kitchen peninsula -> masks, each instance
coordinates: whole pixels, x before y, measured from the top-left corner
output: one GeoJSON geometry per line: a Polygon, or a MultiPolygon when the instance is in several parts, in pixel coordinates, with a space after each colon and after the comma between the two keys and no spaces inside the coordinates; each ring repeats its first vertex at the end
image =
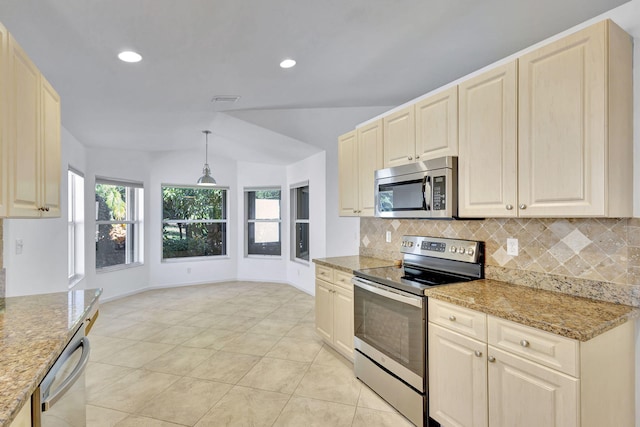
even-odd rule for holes
{"type": "Polygon", "coordinates": [[[38,295],[15,297],[0,299],[4,304],[4,309],[0,311],[0,389],[0,427],[8,427],[21,410],[30,400],[31,395],[60,354],[71,337],[97,309],[101,289],[89,289],[38,295]]]}

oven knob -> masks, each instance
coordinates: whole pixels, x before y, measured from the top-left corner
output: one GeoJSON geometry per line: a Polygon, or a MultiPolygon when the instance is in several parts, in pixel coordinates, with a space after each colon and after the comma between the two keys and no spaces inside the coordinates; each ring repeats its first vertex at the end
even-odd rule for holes
{"type": "Polygon", "coordinates": [[[473,248],[469,248],[468,250],[467,248],[467,254],[471,256],[474,255],[474,250],[473,248]]]}
{"type": "Polygon", "coordinates": [[[465,253],[465,248],[461,247],[458,249],[458,253],[463,254],[465,253]]]}
{"type": "Polygon", "coordinates": [[[457,249],[455,246],[451,246],[450,248],[450,252],[452,253],[456,253],[457,249]]]}

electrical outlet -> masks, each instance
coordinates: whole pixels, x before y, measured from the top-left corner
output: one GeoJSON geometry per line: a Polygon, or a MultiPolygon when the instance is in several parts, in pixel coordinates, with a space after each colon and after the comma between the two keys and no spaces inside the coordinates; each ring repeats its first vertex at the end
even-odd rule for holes
{"type": "Polygon", "coordinates": [[[23,240],[21,239],[16,239],[16,243],[15,248],[16,255],[18,255],[22,254],[23,250],[23,240]]]}
{"type": "Polygon", "coordinates": [[[507,238],[507,254],[511,256],[518,256],[519,252],[518,239],[511,238],[507,238]]]}
{"type": "Polygon", "coordinates": [[[386,241],[387,243],[391,243],[391,237],[392,239],[391,231],[386,231],[386,241]]]}
{"type": "Polygon", "coordinates": [[[187,274],[191,274],[192,269],[189,267],[187,269],[187,274]]]}

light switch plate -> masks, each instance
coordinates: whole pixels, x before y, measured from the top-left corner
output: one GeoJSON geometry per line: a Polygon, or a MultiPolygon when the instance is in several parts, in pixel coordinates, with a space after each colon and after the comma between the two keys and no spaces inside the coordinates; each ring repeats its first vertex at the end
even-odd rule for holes
{"type": "Polygon", "coordinates": [[[391,231],[386,231],[386,241],[387,243],[391,243],[391,231]]]}
{"type": "Polygon", "coordinates": [[[507,238],[507,254],[511,256],[518,256],[519,252],[518,239],[511,238],[507,238]]]}

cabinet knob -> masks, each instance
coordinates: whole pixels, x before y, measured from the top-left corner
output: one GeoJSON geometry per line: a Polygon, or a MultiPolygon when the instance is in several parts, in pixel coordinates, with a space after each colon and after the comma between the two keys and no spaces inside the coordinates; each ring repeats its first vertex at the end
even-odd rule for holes
{"type": "Polygon", "coordinates": [[[506,210],[511,210],[513,209],[513,205],[509,204],[508,204],[505,206],[506,210]]]}
{"type": "Polygon", "coordinates": [[[529,341],[523,339],[523,340],[520,341],[520,345],[523,347],[529,347],[530,345],[529,341]]]}
{"type": "Polygon", "coordinates": [[[476,357],[480,357],[482,356],[482,352],[477,350],[474,353],[476,357]]]}
{"type": "Polygon", "coordinates": [[[413,160],[412,156],[408,156],[408,160],[413,160]]]}
{"type": "Polygon", "coordinates": [[[416,160],[420,159],[420,156],[418,155],[416,155],[416,160]]]}
{"type": "Polygon", "coordinates": [[[449,318],[450,321],[456,321],[456,317],[454,315],[450,315],[449,318]]]}
{"type": "Polygon", "coordinates": [[[491,356],[489,356],[488,359],[489,362],[494,363],[496,361],[495,357],[491,356]]]}
{"type": "Polygon", "coordinates": [[[526,204],[521,204],[520,203],[519,208],[523,210],[526,209],[527,205],[526,207],[526,204]]]}

